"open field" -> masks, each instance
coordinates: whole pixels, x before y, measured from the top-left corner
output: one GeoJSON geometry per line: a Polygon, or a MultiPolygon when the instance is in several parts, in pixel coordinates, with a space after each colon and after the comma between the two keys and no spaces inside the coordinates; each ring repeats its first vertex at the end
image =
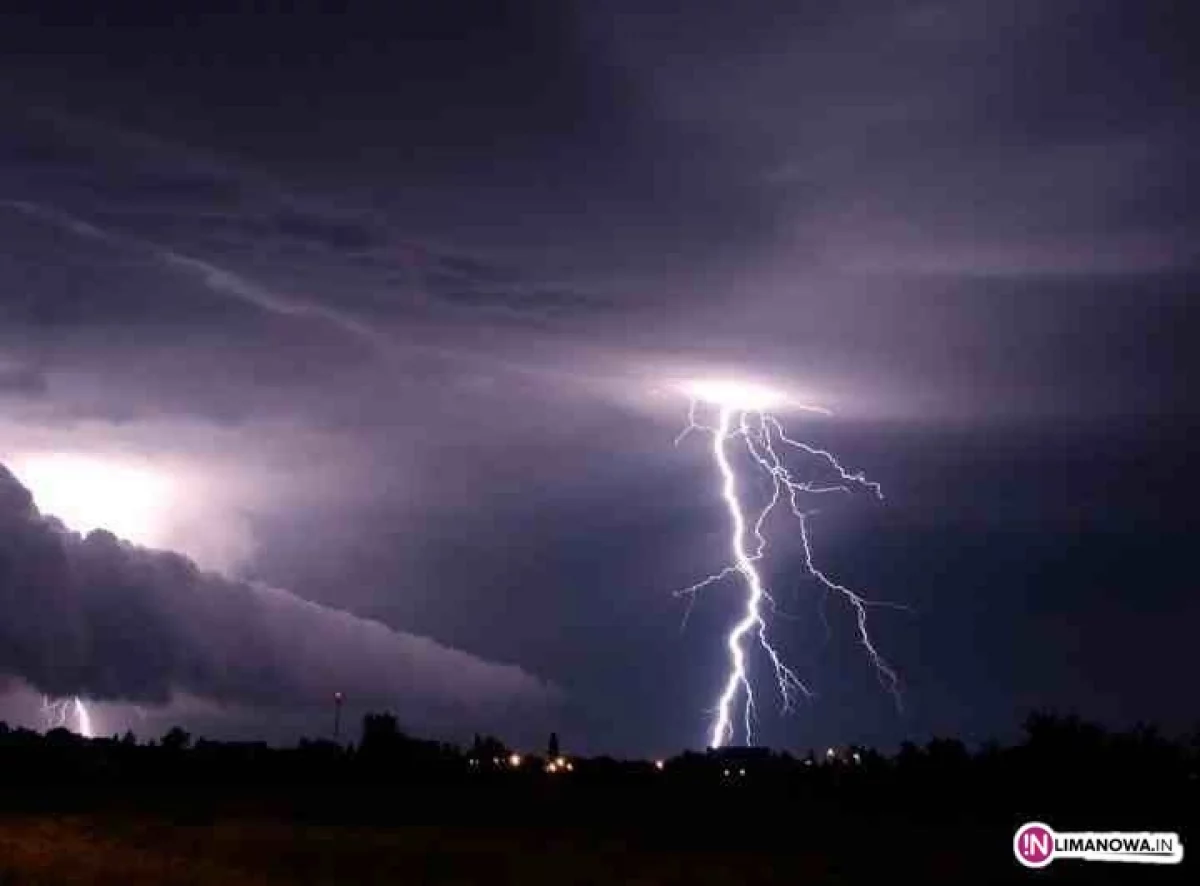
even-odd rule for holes
{"type": "Polygon", "coordinates": [[[1183,870],[1115,870],[1110,866],[1060,864],[1037,874],[1018,868],[1010,856],[1007,834],[947,831],[876,836],[870,833],[797,834],[795,840],[734,849],[672,833],[665,822],[662,840],[644,832],[626,836],[584,828],[449,826],[346,827],[327,825],[292,825],[243,819],[189,826],[145,819],[90,816],[19,816],[0,819],[0,886],[32,884],[71,884],[79,886],[194,886],[260,884],[513,884],[747,884],[878,883],[903,879],[923,883],[1074,882],[1176,882],[1183,870]]]}
{"type": "Polygon", "coordinates": [[[970,754],[959,743],[939,741],[886,758],[868,751],[817,762],[752,748],[681,754],[661,763],[578,757],[557,774],[545,761],[419,741],[390,730],[380,739],[369,728],[356,748],[309,742],[290,749],[251,743],[185,742],[170,734],[160,743],[80,738],[62,730],[43,735],[17,729],[0,742],[0,886],[71,883],[80,886],[239,886],[243,884],[486,884],[490,886],[556,884],[812,884],[1171,883],[1192,881],[1198,778],[1191,749],[1144,733],[1110,735],[1069,719],[1034,720],[1029,740],[1020,746],[970,754]],[[1184,864],[1168,868],[1061,860],[1038,872],[1020,867],[1011,850],[1015,830],[1029,820],[1047,822],[1059,830],[1151,830],[1180,832],[1185,850],[1184,864]]]}

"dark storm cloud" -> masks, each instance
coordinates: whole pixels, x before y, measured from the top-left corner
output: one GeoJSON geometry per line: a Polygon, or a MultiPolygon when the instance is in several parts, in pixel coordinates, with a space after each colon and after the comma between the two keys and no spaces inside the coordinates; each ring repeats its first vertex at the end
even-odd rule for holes
{"type": "Polygon", "coordinates": [[[1194,16],[1186,4],[1166,3],[1153,9],[1126,3],[966,3],[848,4],[815,16],[777,4],[755,4],[705,15],[659,13],[649,28],[632,14],[615,31],[620,55],[651,82],[665,112],[712,130],[716,139],[758,146],[760,153],[741,151],[741,163],[773,165],[769,177],[790,205],[787,223],[804,232],[796,246],[812,261],[898,272],[926,268],[955,272],[1021,273],[1029,263],[1073,266],[1082,271],[1143,267],[1137,248],[1185,249],[1179,256],[1150,258],[1151,265],[1196,259],[1179,227],[1181,202],[1191,207],[1189,225],[1195,228],[1195,177],[1188,174],[1186,148],[1196,128],[1185,109],[1196,78],[1181,34],[1194,16]]]}
{"type": "MultiPolygon", "coordinates": [[[[289,14],[215,15],[203,4],[107,4],[104,26],[61,6],[28,6],[0,26],[0,344],[1,438],[16,426],[59,429],[36,439],[87,449],[98,434],[77,421],[100,417],[148,451],[174,452],[185,440],[201,476],[217,450],[285,477],[267,483],[255,568],[306,596],[588,686],[580,731],[607,748],[638,749],[647,734],[669,747],[692,740],[721,667],[719,637],[730,596],[713,595],[677,639],[678,612],[668,591],[717,565],[722,527],[703,450],[671,450],[686,405],[646,390],[680,374],[761,373],[834,410],[806,428],[890,493],[878,516],[823,514],[814,527],[829,569],[893,600],[917,601],[921,618],[879,625],[885,651],[912,683],[913,720],[896,721],[870,682],[840,694],[837,668],[818,681],[837,700],[770,734],[846,739],[856,729],[889,739],[946,723],[970,732],[1009,723],[1018,698],[1061,700],[1098,695],[1085,687],[1126,616],[1153,594],[1158,614],[1131,617],[1130,658],[1142,664],[1109,681],[1099,710],[1180,717],[1168,698],[1137,705],[1137,685],[1155,679],[1156,627],[1173,640],[1183,633],[1165,614],[1186,594],[1186,546],[1171,531],[1193,496],[1185,454],[1196,407],[1198,180],[1194,3],[791,2],[383,3],[335,17],[298,3],[289,14]],[[278,489],[307,490],[323,478],[303,509],[280,504],[278,489]],[[300,447],[303,430],[346,446],[300,447]],[[1093,562],[1109,562],[1122,580],[1099,582],[1093,562]],[[1098,640],[1064,638],[1073,622],[1098,640]],[[1041,626],[1038,605],[1061,607],[1041,626]]],[[[804,650],[810,623],[778,628],[804,650]]]]}
{"type": "Polygon", "coordinates": [[[0,356],[0,396],[7,395],[30,396],[44,394],[48,389],[48,383],[44,374],[36,368],[28,365],[6,365],[5,361],[0,356]]]}
{"type": "MultiPolygon", "coordinates": [[[[102,228],[54,207],[25,201],[0,201],[0,209],[7,209],[53,225],[81,238],[101,242],[125,253],[139,254],[171,268],[176,268],[195,278],[211,290],[265,311],[286,316],[313,316],[339,327],[352,334],[372,339],[376,336],[373,330],[336,311],[323,306],[304,303],[275,293],[222,267],[125,234],[102,228]]],[[[156,294],[148,298],[143,295],[136,296],[136,319],[145,319],[144,307],[152,302],[165,303],[166,299],[156,294]]],[[[34,299],[41,305],[40,310],[45,311],[45,294],[34,293],[34,299]]],[[[85,294],[80,300],[90,299],[85,294]]]]}
{"type": "Polygon", "coordinates": [[[395,631],[382,624],[308,602],[282,590],[237,582],[201,571],[181,555],[131,546],[102,531],[81,538],[37,513],[27,491],[0,466],[0,669],[51,696],[81,695],[98,700],[165,703],[177,692],[224,703],[287,707],[319,704],[341,690],[364,704],[399,705],[414,717],[462,723],[540,711],[554,699],[556,690],[517,667],[490,663],[422,637],[395,631]]]}
{"type": "MultiPolygon", "coordinates": [[[[351,274],[362,253],[341,243],[346,231],[361,232],[355,248],[382,236],[372,225],[292,213],[268,218],[255,233],[242,218],[225,218],[220,224],[230,235],[227,263],[239,264],[245,254],[269,254],[285,238],[303,230],[305,242],[318,242],[322,256],[302,255],[258,268],[262,275],[282,285],[267,285],[230,267],[169,248],[124,228],[100,227],[53,206],[9,199],[0,208],[112,249],[112,256],[91,256],[87,262],[113,265],[111,273],[123,265],[140,279],[127,283],[102,302],[91,291],[72,297],[45,291],[45,275],[29,260],[31,291],[11,300],[3,311],[30,325],[35,336],[39,326],[59,325],[81,310],[88,317],[103,309],[105,322],[186,329],[190,338],[206,326],[220,331],[226,314],[182,287],[179,275],[222,297],[279,318],[317,324],[356,341],[372,354],[394,364],[406,348],[468,367],[481,356],[455,345],[446,335],[460,325],[485,329],[489,323],[503,324],[516,330],[571,325],[592,315],[611,313],[603,299],[569,288],[523,280],[519,271],[404,243],[391,244],[377,265],[359,278],[357,294],[351,274]],[[373,293],[388,288],[389,275],[404,272],[388,298],[379,299],[373,293]],[[331,299],[325,280],[338,291],[342,299],[331,299]]],[[[54,263],[63,264],[60,255],[80,252],[74,245],[53,242],[54,263]]],[[[23,263],[20,252],[6,260],[16,265],[23,263]]]]}
{"type": "MultiPolygon", "coordinates": [[[[380,348],[388,347],[389,332],[402,325],[409,334],[417,327],[436,334],[463,323],[480,326],[495,320],[515,327],[561,324],[612,310],[603,298],[572,285],[517,268],[402,237],[388,220],[369,213],[331,210],[274,189],[250,172],[224,167],[190,176],[172,173],[172,162],[188,162],[188,148],[152,139],[140,148],[149,155],[127,176],[109,126],[91,135],[106,139],[107,157],[86,166],[65,162],[42,181],[42,200],[4,199],[1,208],[192,275],[212,290],[277,314],[318,318],[380,348]],[[63,202],[47,202],[47,194],[63,202]]],[[[28,178],[12,184],[18,193],[31,190],[28,178]]],[[[39,301],[60,298],[59,293],[38,293],[39,301]]],[[[38,168],[24,170],[37,184],[38,168]]],[[[142,314],[128,318],[140,323],[142,314]]]]}
{"type": "Polygon", "coordinates": [[[275,216],[274,223],[280,234],[304,241],[310,241],[334,251],[360,251],[380,244],[379,234],[366,224],[323,218],[310,214],[285,212],[275,216]]]}
{"type": "Polygon", "coordinates": [[[709,153],[727,158],[724,179],[756,182],[762,205],[774,205],[775,223],[742,258],[731,284],[697,273],[693,287],[662,287],[688,309],[647,336],[704,361],[705,355],[795,380],[825,395],[838,414],[928,422],[1024,420],[1058,411],[1116,418],[1180,408],[1197,367],[1177,346],[1179,336],[1195,334],[1195,319],[1185,306],[1195,290],[1200,197],[1188,147],[1195,139],[1196,69],[1182,35],[1196,30],[1191,4],[1077,3],[847,3],[810,10],[779,2],[686,6],[669,3],[619,4],[593,16],[615,63],[643,87],[663,119],[705,134],[709,153]]]}

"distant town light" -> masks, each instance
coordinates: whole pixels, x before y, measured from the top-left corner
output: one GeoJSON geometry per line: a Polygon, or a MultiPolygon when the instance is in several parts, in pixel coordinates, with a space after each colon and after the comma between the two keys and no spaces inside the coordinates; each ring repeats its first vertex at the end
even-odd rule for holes
{"type": "Polygon", "coordinates": [[[657,770],[663,770],[665,765],[663,760],[660,759],[655,761],[654,765],[657,770]]]}
{"type": "Polygon", "coordinates": [[[516,768],[521,765],[522,759],[519,754],[514,753],[509,756],[508,760],[509,764],[512,768],[516,768]]]}

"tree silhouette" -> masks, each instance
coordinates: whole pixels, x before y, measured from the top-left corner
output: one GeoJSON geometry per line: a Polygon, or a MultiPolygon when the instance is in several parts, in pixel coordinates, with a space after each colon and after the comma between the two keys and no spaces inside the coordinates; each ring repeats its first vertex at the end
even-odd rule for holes
{"type": "Polygon", "coordinates": [[[476,735],[472,750],[472,756],[480,762],[498,760],[504,761],[511,753],[507,745],[495,736],[487,735],[482,736],[476,735]]]}
{"type": "Polygon", "coordinates": [[[161,741],[162,748],[171,752],[180,752],[185,750],[189,747],[191,740],[191,735],[180,727],[176,726],[170,729],[163,737],[161,741]]]}

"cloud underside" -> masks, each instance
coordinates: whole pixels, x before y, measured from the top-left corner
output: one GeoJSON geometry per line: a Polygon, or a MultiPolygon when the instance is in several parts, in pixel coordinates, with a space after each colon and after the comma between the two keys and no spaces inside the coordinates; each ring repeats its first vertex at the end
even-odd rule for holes
{"type": "Polygon", "coordinates": [[[338,690],[357,702],[399,709],[410,722],[479,723],[518,712],[542,709],[556,698],[557,690],[515,666],[492,663],[422,637],[393,630],[383,624],[303,600],[288,591],[233,580],[202,571],[180,554],[136,547],[100,530],[82,538],[36,510],[29,493],[0,465],[0,670],[53,697],[77,695],[99,700],[163,705],[179,693],[228,704],[281,708],[323,704],[338,690]]]}

